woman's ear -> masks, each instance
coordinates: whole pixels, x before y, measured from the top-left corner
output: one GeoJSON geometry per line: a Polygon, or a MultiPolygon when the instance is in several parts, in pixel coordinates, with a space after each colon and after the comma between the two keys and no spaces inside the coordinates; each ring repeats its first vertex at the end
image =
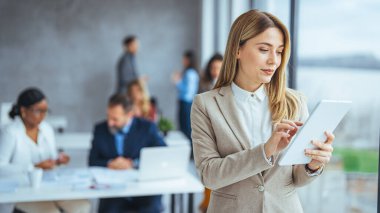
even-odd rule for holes
{"type": "Polygon", "coordinates": [[[20,107],[20,115],[23,119],[25,116],[26,112],[26,108],[24,107],[20,107]]]}
{"type": "Polygon", "coordinates": [[[240,59],[240,48],[239,46],[236,56],[237,59],[240,59]]]}

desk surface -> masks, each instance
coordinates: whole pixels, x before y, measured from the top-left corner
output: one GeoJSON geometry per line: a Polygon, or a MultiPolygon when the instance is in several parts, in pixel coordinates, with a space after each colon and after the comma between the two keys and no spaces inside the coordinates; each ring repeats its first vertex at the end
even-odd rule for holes
{"type": "MultiPolygon", "coordinates": [[[[56,136],[56,140],[57,146],[58,148],[69,149],[90,149],[91,146],[92,134],[91,132],[66,132],[64,133],[57,133],[56,136]]],[[[167,145],[172,146],[183,145],[190,146],[190,142],[189,141],[184,134],[179,131],[170,131],[169,133],[164,139],[167,144],[167,145]]]]}
{"type": "Polygon", "coordinates": [[[136,196],[144,196],[162,194],[193,193],[202,192],[204,188],[200,181],[188,172],[184,177],[173,179],[169,179],[153,181],[145,181],[141,182],[135,181],[127,181],[124,186],[114,187],[106,189],[91,189],[87,187],[81,189],[75,188],[71,185],[67,186],[57,185],[53,187],[42,182],[40,189],[35,189],[26,186],[18,188],[13,192],[0,192],[0,203],[27,202],[61,200],[83,199],[96,198],[121,197],[136,196]]]}

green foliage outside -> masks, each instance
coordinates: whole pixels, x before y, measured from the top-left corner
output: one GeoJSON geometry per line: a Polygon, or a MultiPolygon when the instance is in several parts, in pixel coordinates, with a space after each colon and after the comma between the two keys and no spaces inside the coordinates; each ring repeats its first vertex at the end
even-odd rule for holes
{"type": "Polygon", "coordinates": [[[338,156],[342,159],[344,168],[344,171],[349,172],[356,172],[373,173],[377,173],[378,169],[379,151],[375,149],[373,150],[363,149],[341,148],[335,148],[333,154],[334,156],[338,156]]]}

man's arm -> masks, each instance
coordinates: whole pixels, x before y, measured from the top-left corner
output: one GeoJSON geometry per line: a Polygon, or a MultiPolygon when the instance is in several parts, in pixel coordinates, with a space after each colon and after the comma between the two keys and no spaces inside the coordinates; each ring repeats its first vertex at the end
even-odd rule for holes
{"type": "Polygon", "coordinates": [[[92,144],[90,151],[89,160],[89,166],[96,166],[107,167],[107,166],[109,159],[105,159],[105,158],[101,156],[101,151],[100,153],[101,147],[101,139],[98,128],[95,127],[93,135],[92,144]]]}
{"type": "Polygon", "coordinates": [[[159,133],[159,131],[156,125],[152,123],[149,129],[150,145],[151,146],[167,146],[162,137],[159,133]]]}

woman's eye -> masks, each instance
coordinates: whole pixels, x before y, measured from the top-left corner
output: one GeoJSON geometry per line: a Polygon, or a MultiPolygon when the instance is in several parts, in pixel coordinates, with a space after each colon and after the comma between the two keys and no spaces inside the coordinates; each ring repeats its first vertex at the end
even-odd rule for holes
{"type": "Polygon", "coordinates": [[[270,50],[267,49],[260,49],[261,52],[266,52],[270,50]]]}
{"type": "Polygon", "coordinates": [[[278,55],[281,55],[283,53],[281,52],[277,52],[278,55]]]}

